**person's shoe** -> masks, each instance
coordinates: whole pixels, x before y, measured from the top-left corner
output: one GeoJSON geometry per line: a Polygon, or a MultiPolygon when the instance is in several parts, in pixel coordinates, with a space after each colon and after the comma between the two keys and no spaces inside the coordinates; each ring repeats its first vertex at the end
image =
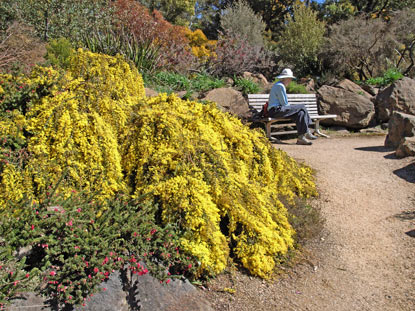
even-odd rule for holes
{"type": "Polygon", "coordinates": [[[313,135],[311,132],[307,132],[305,135],[306,139],[315,140],[317,139],[317,136],[313,135]]]}
{"type": "Polygon", "coordinates": [[[297,144],[300,145],[311,145],[312,143],[312,142],[306,139],[305,135],[300,135],[297,140],[297,144]]]}

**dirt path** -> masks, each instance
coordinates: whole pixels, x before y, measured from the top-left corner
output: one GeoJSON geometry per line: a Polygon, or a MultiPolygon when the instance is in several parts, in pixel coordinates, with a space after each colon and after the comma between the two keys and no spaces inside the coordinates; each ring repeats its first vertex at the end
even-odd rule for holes
{"type": "Polygon", "coordinates": [[[384,136],[355,136],[324,139],[320,138],[311,146],[296,146],[293,141],[275,146],[284,150],[299,161],[303,161],[315,169],[320,196],[316,203],[321,207],[322,213],[326,220],[323,237],[307,246],[307,250],[310,254],[309,259],[275,281],[270,283],[238,273],[223,275],[212,282],[203,294],[211,303],[215,310],[265,310],[324,310],[347,311],[356,310],[415,311],[415,166],[413,158],[397,160],[391,151],[383,148],[384,136]],[[222,291],[224,287],[234,288],[236,292],[232,294],[222,291]]]}

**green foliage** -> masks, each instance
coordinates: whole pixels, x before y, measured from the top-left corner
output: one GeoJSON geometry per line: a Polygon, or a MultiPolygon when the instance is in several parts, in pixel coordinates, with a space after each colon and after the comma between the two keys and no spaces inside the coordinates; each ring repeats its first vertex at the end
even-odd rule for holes
{"type": "Polygon", "coordinates": [[[68,39],[64,38],[60,38],[58,39],[52,39],[46,47],[47,52],[46,57],[52,65],[62,68],[68,68],[70,65],[70,58],[74,53],[73,48],[71,43],[68,39]]]}
{"type": "Polygon", "coordinates": [[[170,72],[163,71],[157,73],[153,75],[144,75],[146,85],[149,85],[150,87],[154,87],[156,91],[161,92],[166,92],[168,93],[180,91],[187,91],[188,95],[194,92],[204,92],[215,88],[219,88],[225,86],[224,80],[212,77],[205,73],[201,73],[195,74],[188,76],[182,74],[170,72]]]}
{"type": "Polygon", "coordinates": [[[263,34],[265,30],[265,24],[262,20],[261,16],[255,13],[251,8],[248,3],[244,0],[240,0],[225,8],[224,13],[221,18],[221,27],[225,30],[225,35],[229,31],[238,36],[244,37],[247,41],[251,45],[262,47],[264,46],[263,34]]]}
{"type": "Polygon", "coordinates": [[[317,17],[317,13],[303,5],[296,5],[294,8],[294,15],[288,18],[288,22],[278,42],[278,52],[281,57],[283,63],[292,66],[297,74],[301,75],[305,75],[318,72],[320,65],[319,66],[318,54],[323,43],[323,38],[325,30],[325,23],[318,21],[317,17]]]}
{"type": "Polygon", "coordinates": [[[152,73],[163,66],[160,62],[160,54],[161,46],[154,44],[150,41],[140,42],[136,40],[134,36],[127,33],[119,33],[114,30],[106,30],[108,31],[92,32],[83,38],[83,44],[92,52],[97,53],[101,53],[113,56],[120,54],[124,55],[126,59],[130,60],[137,68],[140,72],[147,73],[152,73]]]}
{"type": "Polygon", "coordinates": [[[287,87],[287,93],[292,94],[305,94],[309,93],[304,85],[299,84],[295,81],[291,81],[287,87]]]}
{"type": "Polygon", "coordinates": [[[239,77],[234,77],[234,84],[242,93],[246,95],[249,94],[254,94],[259,93],[260,89],[259,85],[252,81],[252,80],[239,77]]]}
{"type": "Polygon", "coordinates": [[[379,77],[371,78],[365,81],[367,84],[374,85],[382,87],[390,84],[404,77],[403,76],[403,75],[398,69],[394,68],[389,68],[383,75],[379,77]]]}

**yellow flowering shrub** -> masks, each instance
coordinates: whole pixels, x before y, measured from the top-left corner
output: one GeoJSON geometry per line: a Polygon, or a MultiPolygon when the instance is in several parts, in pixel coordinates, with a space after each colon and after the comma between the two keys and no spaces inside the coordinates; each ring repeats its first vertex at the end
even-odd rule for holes
{"type": "MultiPolygon", "coordinates": [[[[71,58],[71,65],[68,71],[63,73],[50,68],[37,67],[27,79],[26,84],[35,86],[34,90],[37,95],[30,100],[30,107],[24,115],[8,116],[0,119],[0,130],[15,131],[17,136],[23,134],[14,130],[19,121],[26,132],[24,147],[30,155],[30,159],[20,171],[6,166],[2,172],[0,198],[0,203],[6,202],[11,196],[9,189],[16,189],[15,193],[22,191],[26,196],[36,198],[36,193],[42,192],[49,186],[57,182],[65,172],[65,179],[59,192],[69,193],[73,189],[83,189],[89,192],[98,191],[102,197],[110,197],[118,191],[125,190],[118,142],[125,134],[124,129],[130,117],[133,105],[145,96],[142,78],[136,69],[129,66],[121,56],[112,57],[79,50],[71,58]],[[32,187],[28,187],[22,182],[28,179],[32,180],[32,187]],[[6,179],[5,174],[15,177],[6,179]]],[[[22,197],[22,194],[13,194],[14,198],[22,197]]]]}
{"type": "MultiPolygon", "coordinates": [[[[154,222],[161,225],[176,224],[179,229],[181,249],[199,259],[198,274],[216,274],[224,270],[231,259],[238,261],[253,274],[266,278],[270,276],[276,260],[293,246],[294,231],[289,222],[287,209],[282,202],[293,204],[295,200],[315,195],[316,191],[310,168],[300,165],[285,153],[272,147],[262,132],[251,130],[232,115],[221,112],[215,105],[182,100],[178,96],[162,94],[156,97],[145,98],[143,81],[136,69],[132,68],[120,57],[111,57],[79,50],[72,56],[68,72],[62,72],[49,68],[38,67],[16,87],[24,91],[7,100],[8,105],[16,100],[18,109],[0,113],[0,146],[13,155],[0,161],[0,207],[25,197],[40,201],[39,193],[44,193],[67,172],[57,192],[67,194],[73,189],[81,189],[91,193],[99,192],[98,200],[112,197],[120,191],[134,198],[146,194],[147,199],[158,205],[159,211],[154,222]]],[[[6,97],[0,94],[0,102],[6,97]]]]}
{"type": "Polygon", "coordinates": [[[191,47],[192,54],[199,58],[201,60],[205,60],[211,57],[215,57],[215,49],[217,41],[213,40],[208,40],[206,36],[201,29],[197,29],[193,31],[185,27],[185,36],[188,38],[190,47],[191,47]]]}
{"type": "Polygon", "coordinates": [[[174,95],[163,94],[149,99],[136,107],[135,116],[129,126],[129,135],[123,143],[122,165],[136,197],[150,192],[154,201],[160,205],[162,221],[166,223],[177,223],[186,231],[181,239],[182,247],[201,260],[200,270],[214,274],[222,271],[227,264],[231,253],[252,273],[267,278],[274,268],[276,256],[286,253],[293,244],[293,230],[287,219],[287,210],[281,202],[282,198],[291,203],[298,197],[306,197],[316,194],[310,169],[299,164],[283,152],[272,147],[262,133],[251,130],[234,117],[218,110],[214,104],[204,104],[182,100],[174,95]]]}

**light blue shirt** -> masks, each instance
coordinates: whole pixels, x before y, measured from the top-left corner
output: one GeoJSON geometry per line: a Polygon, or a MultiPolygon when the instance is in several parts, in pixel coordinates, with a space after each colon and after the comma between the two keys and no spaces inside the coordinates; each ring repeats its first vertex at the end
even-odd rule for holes
{"type": "Polygon", "coordinates": [[[287,98],[285,85],[281,82],[276,82],[271,89],[269,97],[268,105],[268,109],[269,111],[272,107],[285,106],[289,106],[288,100],[287,98]]]}

